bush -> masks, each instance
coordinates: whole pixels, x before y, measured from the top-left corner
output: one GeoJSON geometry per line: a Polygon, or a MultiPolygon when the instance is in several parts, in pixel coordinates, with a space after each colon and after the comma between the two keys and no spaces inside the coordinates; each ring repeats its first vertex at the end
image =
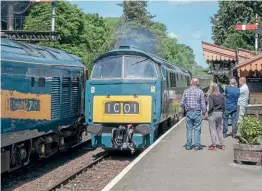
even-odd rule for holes
{"type": "Polygon", "coordinates": [[[259,118],[252,116],[245,116],[241,122],[239,123],[238,128],[241,134],[240,139],[240,143],[244,143],[252,145],[255,144],[259,144],[260,139],[260,135],[262,132],[262,124],[259,119],[259,118]]]}

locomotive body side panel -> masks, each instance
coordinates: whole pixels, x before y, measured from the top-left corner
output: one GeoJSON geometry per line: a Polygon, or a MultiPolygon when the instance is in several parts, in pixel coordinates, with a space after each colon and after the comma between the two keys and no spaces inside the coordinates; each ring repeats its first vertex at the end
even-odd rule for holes
{"type": "Polygon", "coordinates": [[[20,166],[28,164],[32,151],[40,157],[46,157],[54,153],[59,149],[64,148],[70,144],[65,137],[75,136],[74,133],[82,130],[82,125],[79,119],[83,117],[83,93],[81,93],[85,84],[84,77],[85,67],[76,56],[68,54],[59,50],[30,44],[14,42],[6,39],[1,39],[1,100],[2,104],[1,111],[1,145],[2,151],[1,156],[5,156],[3,161],[4,165],[4,171],[8,171],[16,169],[20,166]],[[24,157],[16,158],[11,156],[19,156],[19,152],[25,153],[24,157]],[[62,147],[59,141],[63,136],[62,147]],[[41,150],[46,152],[40,154],[41,150]],[[6,157],[10,154],[10,158],[6,157]]]}

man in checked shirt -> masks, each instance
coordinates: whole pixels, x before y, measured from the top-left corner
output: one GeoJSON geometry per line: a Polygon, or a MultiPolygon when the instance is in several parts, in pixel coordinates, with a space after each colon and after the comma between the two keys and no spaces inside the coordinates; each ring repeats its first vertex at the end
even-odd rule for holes
{"type": "Polygon", "coordinates": [[[204,118],[206,111],[206,107],[204,95],[203,91],[198,87],[199,85],[199,81],[196,77],[191,80],[191,84],[190,88],[186,89],[183,94],[180,106],[185,110],[186,114],[186,127],[187,131],[186,135],[187,137],[186,150],[191,150],[192,148],[192,132],[194,128],[194,138],[195,148],[193,148],[197,151],[202,149],[200,137],[202,124],[202,119],[204,118]]]}

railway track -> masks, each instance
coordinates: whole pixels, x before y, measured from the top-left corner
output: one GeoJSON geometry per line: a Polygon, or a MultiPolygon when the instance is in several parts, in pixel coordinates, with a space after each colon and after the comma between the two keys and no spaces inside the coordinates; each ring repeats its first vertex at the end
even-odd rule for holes
{"type": "Polygon", "coordinates": [[[58,189],[51,189],[49,190],[64,191],[76,191],[81,190],[96,191],[101,190],[112,180],[127,166],[136,158],[138,153],[134,155],[119,153],[115,155],[111,153],[109,155],[105,154],[105,156],[101,156],[100,160],[96,161],[96,164],[92,164],[91,163],[92,167],[88,166],[83,168],[87,169],[80,172],[76,177],[74,172],[73,174],[72,172],[72,176],[68,177],[71,181],[66,180],[63,185],[60,184],[58,189]]]}
{"type": "Polygon", "coordinates": [[[107,157],[108,157],[108,153],[107,152],[103,152],[100,157],[96,159],[90,163],[86,165],[74,172],[57,183],[53,185],[46,189],[48,190],[45,191],[55,191],[55,190],[60,188],[62,186],[66,184],[71,180],[75,179],[77,175],[81,174],[81,173],[90,168],[91,168],[98,163],[107,157]]]}
{"type": "Polygon", "coordinates": [[[91,140],[87,140],[79,144],[73,148],[55,154],[49,158],[47,158],[40,160],[34,160],[28,165],[10,173],[6,173],[2,174],[1,179],[1,187],[3,191],[8,190],[20,190],[20,186],[21,187],[35,181],[36,179],[40,179],[47,174],[60,169],[59,168],[59,167],[64,166],[79,158],[83,157],[82,161],[83,160],[87,160],[88,158],[88,152],[92,155],[91,153],[95,154],[97,152],[92,148],[91,147],[91,140]]]}

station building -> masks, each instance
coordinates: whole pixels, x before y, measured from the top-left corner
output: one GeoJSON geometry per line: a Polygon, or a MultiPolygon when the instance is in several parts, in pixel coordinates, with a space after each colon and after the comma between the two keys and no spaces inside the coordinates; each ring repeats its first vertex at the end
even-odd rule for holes
{"type": "Polygon", "coordinates": [[[262,55],[261,51],[257,56],[252,52],[248,50],[240,49],[235,50],[226,48],[213,44],[202,41],[203,55],[207,63],[210,67],[211,72],[213,76],[213,81],[227,84],[229,83],[229,79],[234,77],[238,80],[241,77],[245,77],[247,80],[247,84],[250,90],[250,95],[251,97],[250,104],[262,104],[262,55]]]}

